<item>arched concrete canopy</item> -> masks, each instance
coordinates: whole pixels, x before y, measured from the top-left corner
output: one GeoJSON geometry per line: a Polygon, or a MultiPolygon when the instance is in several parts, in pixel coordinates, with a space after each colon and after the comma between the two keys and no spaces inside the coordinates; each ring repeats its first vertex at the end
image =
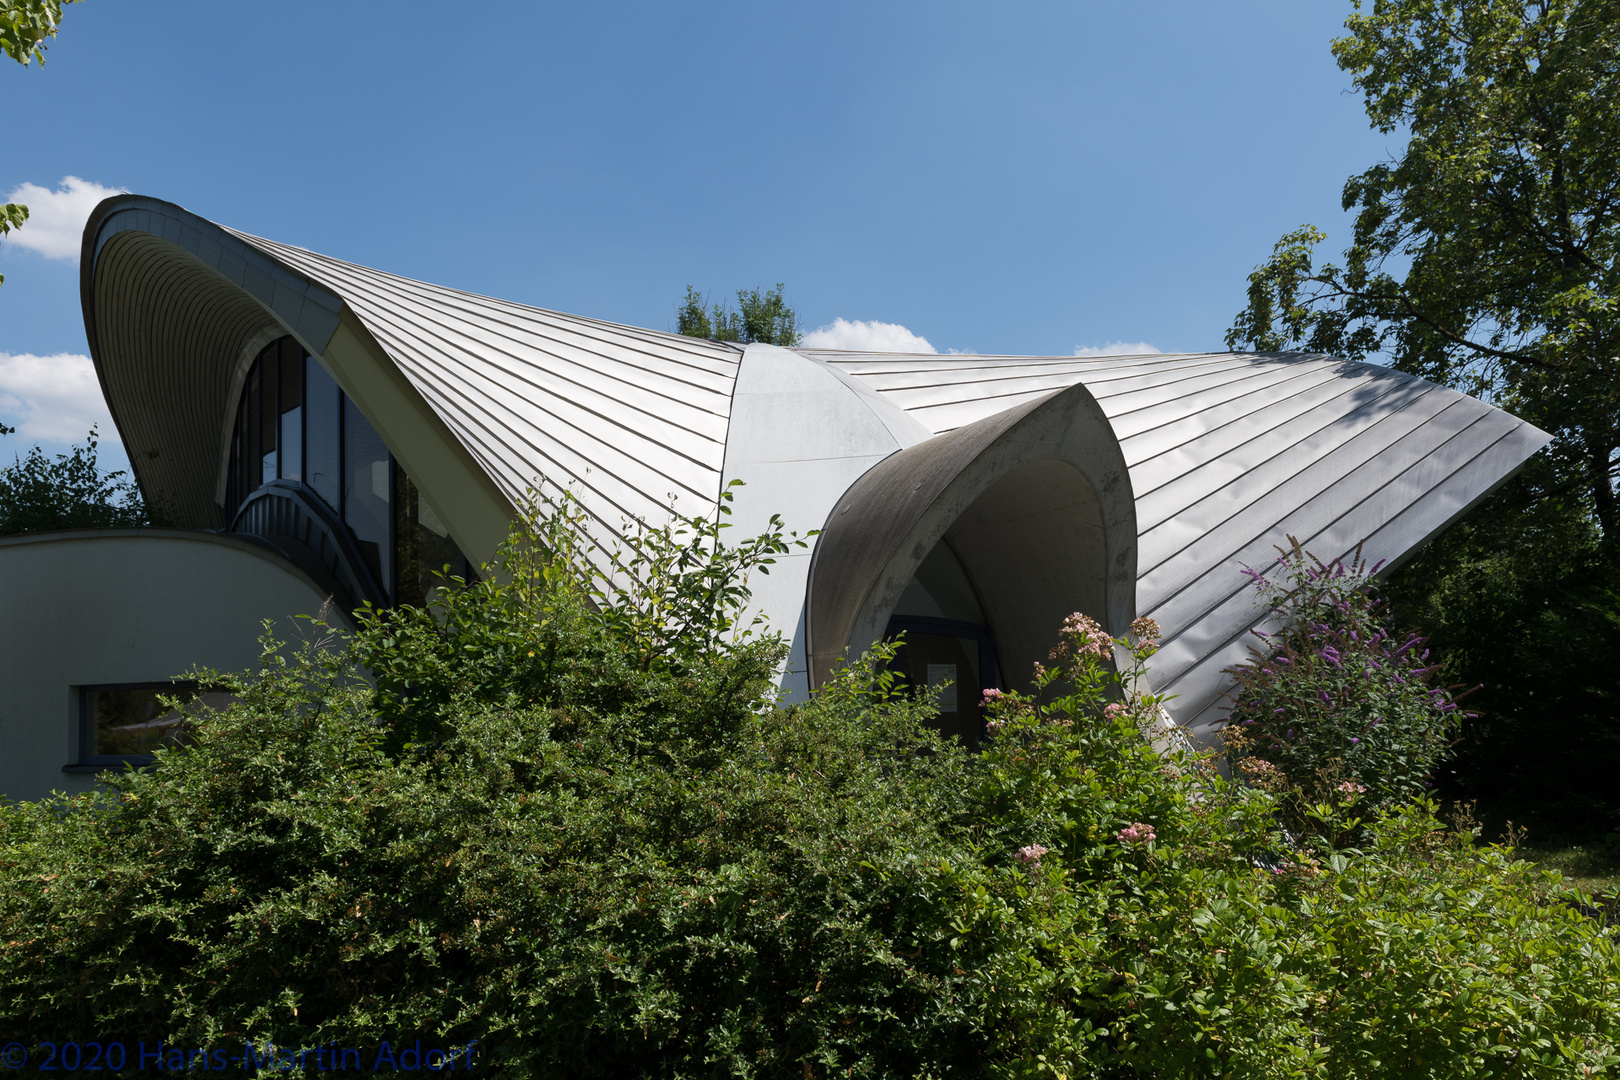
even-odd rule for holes
{"type": "Polygon", "coordinates": [[[834,508],[818,542],[810,571],[807,631],[811,685],[823,683],[846,654],[858,654],[882,638],[895,605],[922,560],[941,538],[951,545],[974,584],[997,638],[1004,672],[1017,686],[1053,642],[1061,618],[1075,610],[1086,610],[1114,633],[1123,633],[1135,614],[1136,517],[1128,470],[1113,431],[1089,391],[1077,384],[890,455],[856,482],[834,508]]]}
{"type": "Polygon", "coordinates": [[[251,246],[240,237],[175,205],[139,196],[114,196],[97,206],[85,228],[81,267],[81,299],[89,345],[101,386],[143,492],[185,527],[220,529],[225,476],[236,403],[252,359],[266,343],[288,334],[322,362],[375,428],[467,554],[478,562],[490,557],[507,530],[512,503],[392,361],[343,299],[319,281],[251,246]]]}

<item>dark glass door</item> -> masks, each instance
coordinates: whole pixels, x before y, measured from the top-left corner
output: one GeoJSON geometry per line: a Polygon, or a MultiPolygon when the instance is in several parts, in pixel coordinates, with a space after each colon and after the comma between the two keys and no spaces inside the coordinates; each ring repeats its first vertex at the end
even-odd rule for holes
{"type": "Polygon", "coordinates": [[[987,627],[953,620],[918,617],[897,616],[891,619],[887,637],[902,636],[902,644],[894,659],[894,668],[908,687],[928,695],[937,702],[938,710],[931,726],[956,738],[969,748],[976,747],[983,733],[982,690],[996,686],[997,676],[993,645],[987,627]]]}

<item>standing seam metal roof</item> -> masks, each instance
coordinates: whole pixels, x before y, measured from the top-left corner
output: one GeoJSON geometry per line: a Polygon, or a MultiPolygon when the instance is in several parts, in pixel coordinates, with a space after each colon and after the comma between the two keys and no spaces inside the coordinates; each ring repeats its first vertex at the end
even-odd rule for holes
{"type": "Polygon", "coordinates": [[[659,519],[671,505],[690,516],[712,513],[718,500],[731,393],[742,351],[733,346],[576,317],[402,278],[228,229],[244,242],[298,270],[341,296],[414,386],[516,504],[538,479],[576,489],[586,510],[611,527],[624,518],[659,519]]]}
{"type": "MultiPolygon", "coordinates": [[[[741,348],[582,318],[405,279],[214,225],[169,203],[121,195],[98,206],[86,230],[82,286],[92,352],[122,434],[138,452],[167,441],[168,455],[151,463],[200,519],[212,508],[217,433],[175,429],[176,418],[216,410],[243,348],[287,326],[320,353],[350,313],[504,495],[515,505],[538,479],[576,490],[584,509],[614,533],[626,517],[659,520],[670,509],[706,516],[718,507],[741,348]]],[[[1241,658],[1258,613],[1237,567],[1267,565],[1286,531],[1327,559],[1368,541],[1370,557],[1402,559],[1513,472],[1551,436],[1477,400],[1388,369],[1311,354],[1160,354],[1078,358],[877,354],[798,349],[800,355],[836,374],[857,404],[865,392],[895,407],[937,436],[1080,383],[1095,398],[1120,445],[1134,494],[1138,531],[1136,611],[1157,618],[1168,635],[1152,669],[1157,686],[1181,696],[1180,719],[1213,718],[1226,667],[1241,658]]]]}
{"type": "Polygon", "coordinates": [[[1366,539],[1370,557],[1400,560],[1503,480],[1551,437],[1515,417],[1454,391],[1393,370],[1316,354],[1170,354],[1088,358],[956,357],[799,350],[866,384],[939,434],[1079,381],[1096,397],[1120,441],[1137,501],[1139,536],[1137,610],[1158,620],[1167,637],[1151,668],[1157,688],[1185,698],[1176,712],[1203,727],[1217,717],[1224,668],[1242,659],[1259,615],[1240,566],[1267,567],[1289,532],[1324,560],[1347,554],[1366,539]]]}

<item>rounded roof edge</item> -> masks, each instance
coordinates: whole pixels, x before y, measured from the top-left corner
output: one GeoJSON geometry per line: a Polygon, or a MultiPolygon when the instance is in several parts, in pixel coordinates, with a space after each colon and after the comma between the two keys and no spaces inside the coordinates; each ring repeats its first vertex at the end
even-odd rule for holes
{"type": "Polygon", "coordinates": [[[811,685],[823,683],[846,649],[881,637],[890,594],[896,596],[930,549],[979,496],[1017,469],[1048,460],[1067,463],[1082,475],[1095,493],[1105,536],[1106,611],[1099,611],[1111,633],[1122,633],[1136,613],[1136,512],[1129,471],[1112,428],[1090,392],[1078,383],[898,451],[874,466],[848,489],[829,515],[812,557],[806,618],[811,685]]]}
{"type": "Polygon", "coordinates": [[[103,200],[92,211],[82,235],[80,267],[81,305],[93,359],[96,353],[98,331],[93,289],[100,253],[113,238],[126,231],[138,231],[168,241],[188,252],[255,299],[280,320],[312,352],[321,353],[340,323],[343,299],[292,266],[272,258],[228,230],[173,203],[135,194],[118,194],[103,200]]]}

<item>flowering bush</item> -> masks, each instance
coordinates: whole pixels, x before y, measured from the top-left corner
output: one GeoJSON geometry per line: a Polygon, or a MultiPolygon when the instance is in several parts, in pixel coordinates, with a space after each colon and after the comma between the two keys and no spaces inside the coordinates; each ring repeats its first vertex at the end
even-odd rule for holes
{"type": "MultiPolygon", "coordinates": [[[[1338,851],[1324,833],[1348,828],[1363,795],[1346,776],[1320,807],[1325,832],[1284,835],[1266,787],[1226,781],[1176,741],[1137,676],[1159,637],[1146,619],[1113,641],[1092,620],[1073,618],[1031,693],[987,694],[995,734],[976,755],[924,726],[932,707],[897,692],[881,649],[790,710],[773,707],[778,641],[738,639],[739,571],[781,546],[775,533],[728,552],[654,531],[621,590],[588,577],[567,518],[519,523],[499,571],[444,596],[433,613],[404,608],[365,620],[347,651],[266,652],[261,671],[230,677],[238,703],[198,720],[193,742],[80,798],[0,806],[0,1032],[38,1054],[44,1041],[120,1038],[180,1046],[368,1046],[420,1035],[431,1045],[479,1043],[478,1073],[495,1077],[1210,1077],[1542,1077],[1600,1075],[1620,1062],[1620,965],[1611,939],[1527,866],[1439,825],[1420,802],[1373,823],[1359,855],[1338,851]]],[[[1255,757],[1245,776],[1277,769],[1255,757]]]]}
{"type": "MultiPolygon", "coordinates": [[[[986,704],[999,728],[978,759],[983,771],[964,815],[983,829],[982,861],[1000,874],[986,879],[960,869],[964,903],[950,930],[956,940],[981,942],[982,1016],[994,1046],[985,1071],[997,1077],[1136,1077],[1359,1078],[1596,1076],[1620,1063],[1620,960],[1601,926],[1562,901],[1553,882],[1503,849],[1477,847],[1473,833],[1444,828],[1421,799],[1362,826],[1363,781],[1343,776],[1324,792],[1312,830],[1283,831],[1277,824],[1283,797],[1269,784],[1226,780],[1164,731],[1154,696],[1136,692],[1140,666],[1157,645],[1156,627],[1140,622],[1127,638],[1110,640],[1096,622],[1075,616],[1030,696],[1003,691],[986,704]],[[1358,832],[1361,851],[1341,851],[1341,839],[1358,832]]],[[[1251,756],[1240,761],[1244,778],[1281,775],[1273,762],[1251,756]]]]}
{"type": "Polygon", "coordinates": [[[1379,567],[1365,567],[1358,553],[1350,563],[1317,561],[1290,538],[1291,546],[1267,572],[1246,570],[1280,627],[1275,633],[1254,632],[1264,647],[1251,650],[1251,659],[1234,671],[1238,684],[1232,716],[1222,738],[1239,776],[1296,791],[1304,806],[1321,801],[1346,781],[1365,788],[1367,810],[1380,811],[1423,793],[1437,764],[1447,755],[1463,714],[1449,688],[1436,685],[1441,665],[1432,659],[1421,635],[1392,633],[1382,622],[1381,605],[1372,595],[1369,578],[1379,567]]]}

